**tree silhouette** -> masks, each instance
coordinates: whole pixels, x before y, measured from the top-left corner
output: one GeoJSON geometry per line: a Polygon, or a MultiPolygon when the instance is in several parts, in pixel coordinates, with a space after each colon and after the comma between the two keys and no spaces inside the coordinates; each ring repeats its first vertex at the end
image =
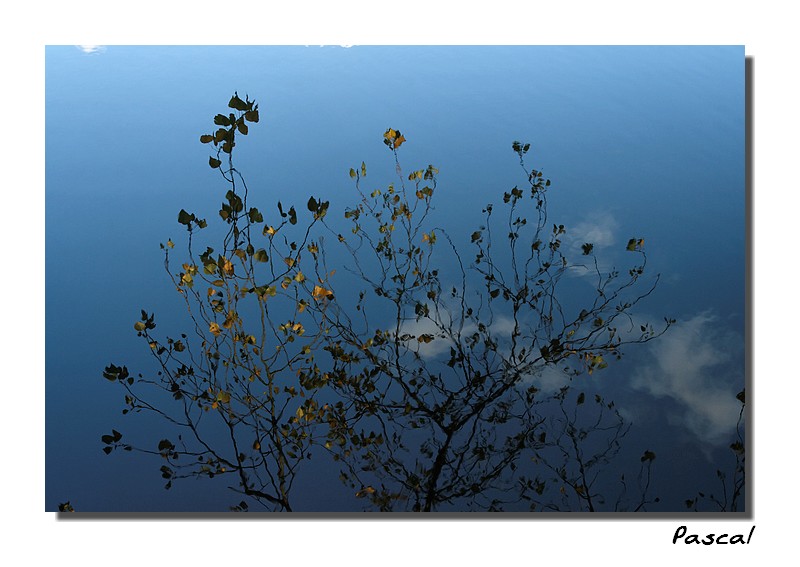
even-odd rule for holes
{"type": "Polygon", "coordinates": [[[434,224],[438,170],[432,165],[404,173],[397,152],[407,140],[397,129],[387,129],[383,140],[394,162],[397,179],[379,189],[365,190],[366,163],[349,170],[359,200],[344,211],[344,222],[329,215],[329,202],[312,195],[301,213],[279,202],[272,223],[250,202],[247,184],[232,160],[236,143],[259,119],[258,104],[234,93],[227,113],[214,116],[215,131],[199,138],[216,150],[208,160],[227,188],[219,213],[224,230],[215,233],[206,220],[181,209],[177,221],[187,229],[186,253],[178,268],[173,264],[174,242],[163,244],[166,270],[188,309],[191,330],[177,337],[158,337],[154,315],[144,310],[134,327],[158,363],[156,374],[133,376],[125,366],[109,365],[102,375],[125,389],[125,413],[151,413],[161,417],[170,432],[150,448],[129,443],[116,429],[101,437],[106,454],[118,449],[159,455],[166,487],[184,477],[222,477],[245,498],[233,510],[246,510],[254,500],[269,510],[293,511],[292,494],[301,471],[319,471],[318,460],[332,458],[360,506],[383,510],[645,510],[653,452],[642,455],[635,496],[630,494],[623,474],[621,495],[603,494],[601,481],[629,428],[613,404],[586,390],[587,378],[622,356],[623,346],[655,340],[675,322],[667,317],[660,327],[633,322],[632,309],[655,290],[659,276],[647,279],[644,238],[631,238],[626,245],[633,264],[624,272],[601,270],[592,243],[584,243],[579,261],[568,260],[562,244],[568,229],[549,220],[547,202],[551,181],[524,162],[531,145],[514,141],[524,183],[502,194],[502,205],[483,208],[484,222],[464,240],[473,251],[466,255],[459,237],[434,224]],[[565,278],[575,268],[591,272],[596,288],[587,297],[563,291],[565,278]],[[562,387],[554,393],[539,389],[538,378],[553,371],[563,376],[562,387]]]}

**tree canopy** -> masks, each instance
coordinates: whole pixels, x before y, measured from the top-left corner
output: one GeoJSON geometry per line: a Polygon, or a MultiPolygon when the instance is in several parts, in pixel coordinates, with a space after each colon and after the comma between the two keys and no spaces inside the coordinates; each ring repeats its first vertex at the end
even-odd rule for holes
{"type": "MultiPolygon", "coordinates": [[[[260,120],[258,103],[235,93],[200,141],[212,149],[207,164],[219,177],[225,194],[214,222],[182,208],[176,216],[187,237],[180,253],[171,239],[162,245],[166,271],[188,312],[187,329],[176,337],[158,333],[155,315],[144,309],[133,327],[154,358],[155,369],[135,374],[124,365],[109,364],[102,375],[124,389],[125,414],[150,414],[163,422],[165,435],[150,445],[131,442],[115,428],[101,437],[106,454],[118,449],[158,456],[166,488],[186,477],[219,478],[242,496],[233,509],[243,512],[255,503],[271,511],[294,511],[301,478],[334,470],[353,495],[352,510],[411,511],[642,511],[659,498],[650,494],[650,475],[656,453],[643,446],[638,461],[611,466],[630,427],[614,403],[593,390],[590,378],[601,379],[628,346],[657,340],[676,321],[668,317],[656,324],[638,322],[633,310],[656,290],[660,276],[649,274],[644,236],[632,234],[625,247],[630,266],[622,270],[603,270],[591,242],[584,242],[576,259],[563,243],[569,228],[552,220],[547,197],[556,186],[539,170],[528,165],[531,144],[514,140],[510,148],[520,163],[519,183],[482,208],[482,224],[454,235],[439,224],[434,206],[441,172],[431,163],[406,171],[399,158],[407,137],[396,128],[386,128],[382,140],[397,176],[368,184],[366,162],[342,170],[354,185],[353,203],[337,212],[323,195],[311,195],[298,206],[279,201],[272,215],[256,207],[244,176],[234,164],[235,147],[260,120]],[[576,269],[592,276],[590,293],[576,293],[565,284],[576,269]],[[541,388],[540,376],[558,374],[561,386],[554,391],[541,388]],[[609,480],[618,480],[616,493],[608,492],[609,480]]],[[[734,473],[733,501],[741,491],[744,468],[734,473]]],[[[740,441],[733,449],[744,460],[740,441]]]]}

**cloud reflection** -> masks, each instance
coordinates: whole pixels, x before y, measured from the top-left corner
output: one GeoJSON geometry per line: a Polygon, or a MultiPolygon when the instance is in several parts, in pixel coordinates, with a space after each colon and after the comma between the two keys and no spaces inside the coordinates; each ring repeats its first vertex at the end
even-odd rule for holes
{"type": "Polygon", "coordinates": [[[649,354],[650,362],[632,372],[631,385],[636,389],[645,392],[656,398],[669,398],[678,403],[678,409],[668,416],[671,422],[686,427],[699,439],[708,443],[721,444],[729,442],[739,416],[740,404],[734,396],[744,385],[742,349],[743,340],[735,333],[725,329],[717,317],[705,311],[685,321],[680,321],[664,335],[650,345],[649,354]]]}

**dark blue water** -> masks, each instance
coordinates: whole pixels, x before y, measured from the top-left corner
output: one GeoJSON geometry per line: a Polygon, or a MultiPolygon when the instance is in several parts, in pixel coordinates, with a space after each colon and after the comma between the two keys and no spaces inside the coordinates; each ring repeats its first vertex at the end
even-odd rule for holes
{"type": "MultiPolygon", "coordinates": [[[[330,198],[332,211],[354,201],[348,170],[365,160],[376,186],[391,182],[395,165],[381,141],[387,127],[399,128],[408,140],[400,154],[406,171],[434,164],[440,171],[436,200],[437,223],[465,239],[481,221],[481,208],[524,180],[510,145],[515,139],[532,143],[528,161],[552,179],[551,216],[570,228],[571,246],[591,239],[609,268],[625,261],[624,245],[632,235],[646,238],[650,267],[662,275],[657,291],[638,310],[642,318],[676,317],[679,323],[663,341],[635,350],[598,388],[618,399],[635,426],[630,436],[635,447],[659,440],[659,491],[668,509],[677,509],[696,475],[705,474],[713,486],[715,468],[725,458],[744,374],[744,49],[740,47],[370,47],[170,48],[114,47],[90,55],[72,47],[50,47],[46,53],[46,509],[68,500],[83,511],[226,510],[235,498],[221,483],[188,480],[163,490],[157,462],[132,454],[103,455],[99,436],[116,427],[132,438],[159,434],[147,421],[121,415],[121,392],[102,378],[102,369],[111,362],[147,369],[151,359],[132,328],[142,307],[158,314],[164,329],[180,329],[185,312],[164,271],[159,243],[184,238],[176,217],[181,207],[213,219],[222,199],[221,186],[207,165],[208,148],[197,142],[235,90],[259,101],[261,121],[237,148],[238,167],[246,174],[252,201],[273,214],[276,200],[303,208],[310,194],[330,198]]],[[[303,478],[305,508],[336,511],[350,504],[349,494],[335,479],[303,478]]],[[[591,291],[590,282],[576,275],[570,286],[591,291]]]]}

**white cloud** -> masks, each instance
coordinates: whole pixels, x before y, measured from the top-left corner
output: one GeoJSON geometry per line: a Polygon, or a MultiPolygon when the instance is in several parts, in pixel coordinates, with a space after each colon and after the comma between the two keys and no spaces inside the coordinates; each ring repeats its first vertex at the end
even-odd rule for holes
{"type": "Polygon", "coordinates": [[[608,212],[601,212],[593,216],[591,220],[585,220],[571,227],[568,227],[568,238],[571,248],[577,251],[581,251],[582,244],[587,243],[592,243],[595,249],[600,249],[612,246],[616,240],[615,235],[619,228],[619,225],[615,218],[608,212]]]}
{"type": "Polygon", "coordinates": [[[602,273],[611,269],[611,265],[606,265],[602,258],[595,254],[611,247],[617,242],[616,234],[619,229],[619,224],[609,212],[601,212],[593,215],[591,219],[585,220],[567,228],[565,243],[568,250],[568,259],[573,263],[569,272],[575,275],[592,276],[596,275],[593,258],[597,258],[600,262],[598,268],[602,273]],[[591,243],[594,247],[594,255],[584,257],[582,247],[584,243],[591,243]]]}
{"type": "Polygon", "coordinates": [[[707,443],[722,444],[730,442],[739,414],[741,406],[734,396],[744,385],[743,340],[741,336],[729,330],[722,330],[720,320],[706,311],[674,325],[666,334],[654,341],[649,349],[650,363],[633,372],[631,379],[632,386],[657,398],[669,398],[678,403],[680,409],[668,416],[671,423],[685,427],[699,439],[707,443]]]}
{"type": "MultiPolygon", "coordinates": [[[[414,350],[424,358],[434,358],[449,351],[454,344],[453,340],[449,337],[440,337],[441,329],[432,319],[422,318],[418,321],[413,320],[404,322],[400,329],[400,335],[407,334],[416,337],[425,334],[433,335],[435,339],[428,343],[420,342],[415,338],[407,342],[410,349],[414,350]]],[[[514,320],[507,317],[497,317],[489,327],[490,334],[501,346],[507,344],[515,328],[514,320]]],[[[465,325],[461,332],[462,338],[466,338],[476,332],[477,328],[474,324],[470,323],[465,325]]],[[[441,315],[441,327],[447,328],[449,326],[448,311],[442,310],[441,315]]]]}
{"type": "Polygon", "coordinates": [[[439,337],[440,329],[431,319],[423,318],[418,321],[409,321],[404,323],[400,328],[400,336],[408,334],[416,338],[407,341],[408,348],[415,351],[424,358],[433,358],[450,351],[449,350],[453,343],[447,338],[439,337]],[[427,343],[419,342],[416,337],[426,334],[435,336],[433,341],[427,343]]]}
{"type": "MultiPolygon", "coordinates": [[[[425,334],[435,335],[435,339],[429,343],[420,343],[416,339],[411,339],[406,343],[410,349],[415,351],[422,357],[429,360],[449,352],[454,343],[450,337],[444,338],[438,336],[439,329],[434,322],[429,319],[422,318],[418,321],[408,321],[401,326],[400,334],[408,334],[415,337],[425,334]]],[[[570,378],[568,374],[563,371],[563,367],[550,364],[543,364],[530,369],[521,381],[525,386],[534,385],[548,395],[556,392],[569,383],[570,378]]],[[[498,343],[498,354],[505,358],[509,357],[510,353],[508,349],[515,326],[514,319],[504,316],[500,316],[495,318],[489,327],[489,333],[498,343]]],[[[462,328],[462,337],[466,338],[473,334],[477,329],[472,323],[462,328]]]]}
{"type": "Polygon", "coordinates": [[[77,45],[76,47],[82,51],[87,54],[92,54],[104,52],[107,48],[105,46],[97,45],[77,45]]]}
{"type": "Polygon", "coordinates": [[[540,389],[544,394],[552,394],[557,392],[563,387],[570,383],[570,376],[563,371],[563,367],[550,364],[546,364],[537,369],[524,378],[522,382],[526,386],[533,385],[540,389]]]}

